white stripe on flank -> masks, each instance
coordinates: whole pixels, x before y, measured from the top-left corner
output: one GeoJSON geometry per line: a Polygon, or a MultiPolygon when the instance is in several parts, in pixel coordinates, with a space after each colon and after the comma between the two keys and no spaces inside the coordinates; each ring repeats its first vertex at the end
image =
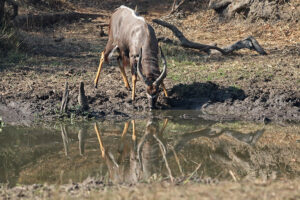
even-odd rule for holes
{"type": "Polygon", "coordinates": [[[143,17],[139,16],[136,15],[135,11],[128,7],[123,5],[121,5],[120,8],[125,8],[131,11],[132,15],[138,19],[143,20],[141,21],[145,21],[143,17]]]}
{"type": "Polygon", "coordinates": [[[112,59],[110,58],[114,55],[113,54],[118,47],[117,44],[112,50],[108,56],[108,59],[112,59]]]}

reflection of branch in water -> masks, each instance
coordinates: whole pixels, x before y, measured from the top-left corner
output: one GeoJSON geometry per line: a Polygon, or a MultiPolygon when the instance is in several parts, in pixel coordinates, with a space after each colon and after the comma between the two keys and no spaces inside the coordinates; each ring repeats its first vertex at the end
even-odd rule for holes
{"type": "Polygon", "coordinates": [[[66,129],[65,125],[61,125],[63,124],[59,125],[61,126],[61,132],[64,148],[66,157],[67,155],[68,157],[68,150],[69,140],[66,129]]]}
{"type": "Polygon", "coordinates": [[[185,180],[183,184],[185,184],[189,182],[189,181],[200,168],[202,164],[201,162],[200,164],[198,164],[197,168],[191,173],[189,177],[185,180]]]}
{"type": "Polygon", "coordinates": [[[84,149],[85,141],[86,133],[87,131],[85,127],[81,127],[78,133],[79,147],[79,151],[80,155],[83,155],[84,153],[84,149]]]}
{"type": "MultiPolygon", "coordinates": [[[[227,129],[229,128],[221,129],[219,128],[217,129],[213,127],[209,127],[201,130],[185,133],[181,135],[179,140],[175,144],[175,148],[174,146],[176,152],[180,151],[183,147],[188,145],[188,142],[195,138],[204,137],[211,138],[218,137],[223,134],[233,138],[241,144],[237,145],[252,145],[256,144],[259,139],[265,131],[264,129],[259,130],[252,132],[246,134],[238,131],[227,129]]],[[[228,145],[228,143],[222,140],[219,141],[223,141],[217,148],[213,157],[211,157],[211,160],[222,165],[223,164],[225,169],[236,168],[240,171],[244,171],[248,174],[252,173],[253,171],[250,160],[247,160],[250,155],[246,154],[245,157],[240,157],[244,155],[239,153],[241,152],[236,152],[234,148],[232,148],[232,144],[230,141],[228,145]]],[[[226,170],[229,175],[233,175],[233,170],[230,171],[226,170]]],[[[235,179],[239,179],[238,173],[234,174],[235,179]]]]}
{"type": "Polygon", "coordinates": [[[262,129],[257,131],[245,134],[237,131],[231,130],[227,130],[223,133],[230,136],[242,142],[244,142],[251,145],[255,145],[259,139],[263,134],[265,131],[265,129],[262,129]]]}
{"type": "Polygon", "coordinates": [[[174,147],[175,151],[178,151],[189,141],[196,138],[201,137],[213,138],[218,137],[223,134],[229,135],[230,136],[238,140],[238,141],[253,145],[257,142],[262,135],[266,129],[262,129],[255,132],[253,132],[246,134],[234,130],[226,129],[228,128],[223,129],[217,128],[213,128],[209,127],[198,131],[196,131],[185,133],[179,138],[181,138],[174,147]]]}
{"type": "Polygon", "coordinates": [[[180,139],[174,147],[175,151],[179,151],[182,147],[183,148],[186,143],[193,139],[200,137],[206,137],[211,138],[220,136],[224,131],[219,131],[211,130],[211,128],[206,128],[201,130],[185,133],[180,137],[180,139]]]}

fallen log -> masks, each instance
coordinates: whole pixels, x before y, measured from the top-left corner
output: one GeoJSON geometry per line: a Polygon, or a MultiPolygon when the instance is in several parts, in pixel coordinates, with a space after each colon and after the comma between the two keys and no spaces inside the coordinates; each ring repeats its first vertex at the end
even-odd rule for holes
{"type": "Polygon", "coordinates": [[[201,51],[203,51],[209,54],[211,49],[214,49],[220,52],[224,55],[231,53],[234,51],[239,50],[245,48],[256,51],[260,54],[262,55],[266,55],[267,54],[257,41],[253,36],[250,36],[224,48],[220,48],[216,46],[197,43],[195,42],[189,41],[177,27],[167,22],[157,19],[153,19],[152,21],[171,30],[174,34],[179,40],[180,41],[175,41],[165,37],[160,37],[159,36],[158,41],[170,44],[177,45],[187,48],[197,49],[201,51]]]}

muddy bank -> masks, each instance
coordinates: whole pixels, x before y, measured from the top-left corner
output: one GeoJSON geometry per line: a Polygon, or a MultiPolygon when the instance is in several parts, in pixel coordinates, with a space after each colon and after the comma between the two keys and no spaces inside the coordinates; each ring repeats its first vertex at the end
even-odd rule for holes
{"type": "MultiPolygon", "coordinates": [[[[280,121],[300,121],[300,95],[298,90],[279,89],[267,87],[262,89],[260,84],[254,84],[247,91],[233,87],[227,87],[211,82],[197,82],[189,84],[174,84],[167,82],[169,97],[164,97],[161,91],[157,104],[158,110],[186,109],[199,110],[199,117],[213,120],[228,119],[239,119],[259,121],[265,120],[280,121]]],[[[104,118],[119,119],[147,117],[150,114],[144,85],[139,81],[137,85],[136,100],[132,103],[131,94],[123,85],[118,68],[113,66],[104,70],[98,89],[94,89],[92,82],[86,81],[85,89],[90,109],[85,112],[80,112],[78,104],[79,85],[77,82],[85,71],[77,68],[72,68],[66,73],[72,73],[70,76],[76,81],[70,84],[70,99],[68,105],[69,110],[64,117],[104,118]]],[[[49,80],[43,81],[43,76],[49,76],[50,74],[44,72],[42,76],[37,79],[39,83],[24,88],[21,84],[15,93],[11,92],[1,96],[0,103],[0,114],[4,122],[8,123],[25,124],[29,124],[34,121],[63,119],[59,111],[64,88],[63,77],[58,84],[50,85],[49,80]]],[[[27,77],[22,70],[15,72],[16,77],[27,77]]],[[[5,88],[10,84],[4,80],[2,87],[5,88]]]]}

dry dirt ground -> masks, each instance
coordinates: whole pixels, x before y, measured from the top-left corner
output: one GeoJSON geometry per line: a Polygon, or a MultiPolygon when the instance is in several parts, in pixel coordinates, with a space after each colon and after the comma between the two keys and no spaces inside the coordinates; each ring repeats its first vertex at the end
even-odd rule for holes
{"type": "Polygon", "coordinates": [[[258,180],[256,181],[243,181],[239,183],[235,183],[230,181],[226,181],[219,183],[204,183],[200,184],[192,183],[188,183],[184,185],[177,186],[168,182],[164,182],[155,184],[139,184],[135,187],[119,186],[107,187],[100,181],[90,179],[80,184],[71,184],[58,187],[53,185],[49,186],[40,185],[22,186],[16,187],[10,190],[1,190],[0,195],[6,199],[5,196],[14,199],[159,199],[231,199],[235,200],[246,199],[253,200],[260,199],[264,200],[275,199],[295,200],[300,198],[299,178],[292,181],[283,181],[263,182],[258,180]]]}
{"type": "MultiPolygon", "coordinates": [[[[220,22],[214,11],[202,9],[195,10],[189,9],[195,4],[187,4],[184,10],[170,16],[165,16],[170,7],[170,2],[161,3],[156,0],[151,7],[149,1],[141,1],[138,5],[138,10],[153,26],[158,36],[165,36],[175,39],[170,31],[150,22],[154,18],[161,18],[177,26],[189,40],[206,44],[215,43],[221,47],[231,44],[250,35],[254,36],[265,49],[269,55],[262,56],[248,50],[242,50],[227,56],[214,52],[209,56],[204,53],[175,46],[162,44],[168,63],[168,76],[164,79],[170,98],[165,98],[161,93],[158,100],[158,109],[197,109],[203,112],[201,117],[218,120],[223,119],[234,119],[288,121],[300,121],[300,33],[298,21],[266,21],[258,20],[255,24],[247,21],[238,21],[220,22]]],[[[92,86],[98,66],[100,52],[104,49],[108,36],[100,37],[100,25],[108,22],[109,18],[104,16],[96,19],[82,19],[78,21],[68,22],[63,21],[46,27],[31,27],[19,30],[19,35],[27,53],[11,54],[0,61],[1,68],[0,73],[0,113],[4,122],[11,123],[27,124],[38,120],[51,120],[61,118],[59,111],[65,83],[69,82],[70,96],[68,117],[81,116],[88,118],[112,118],[141,117],[148,114],[148,105],[144,85],[138,80],[135,102],[130,101],[131,94],[125,88],[114,56],[109,65],[105,65],[102,71],[97,90],[92,86]],[[80,80],[84,82],[90,108],[88,112],[79,112],[77,99],[80,80]]],[[[116,7],[125,3],[121,1],[105,1],[105,3],[65,1],[49,6],[46,0],[44,5],[27,4],[20,9],[21,14],[33,13],[37,14],[62,10],[110,15],[116,7]]],[[[133,7],[137,1],[125,1],[126,5],[133,7]]],[[[103,31],[107,33],[107,26],[103,31]]],[[[127,74],[131,75],[128,68],[127,74]]]]}

